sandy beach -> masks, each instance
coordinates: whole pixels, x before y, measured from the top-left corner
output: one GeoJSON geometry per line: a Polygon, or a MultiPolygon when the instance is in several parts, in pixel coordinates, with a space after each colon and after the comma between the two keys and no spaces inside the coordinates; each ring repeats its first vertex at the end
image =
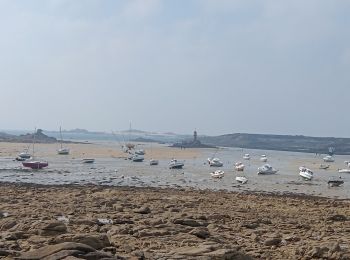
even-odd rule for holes
{"type": "Polygon", "coordinates": [[[350,239],[350,214],[349,201],[332,200],[314,197],[268,195],[168,189],[82,186],[48,186],[1,184],[0,195],[1,201],[0,228],[1,232],[0,255],[6,259],[84,259],[311,259],[316,258],[339,259],[350,259],[349,243],[350,239]]]}

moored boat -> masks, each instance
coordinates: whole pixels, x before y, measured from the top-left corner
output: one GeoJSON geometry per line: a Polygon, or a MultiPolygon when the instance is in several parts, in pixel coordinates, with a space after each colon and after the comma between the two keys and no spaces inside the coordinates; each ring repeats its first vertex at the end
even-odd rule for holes
{"type": "Polygon", "coordinates": [[[250,155],[249,154],[245,154],[243,157],[244,160],[250,160],[250,155]]]}
{"type": "Polygon", "coordinates": [[[159,161],[155,159],[151,159],[150,162],[151,167],[153,165],[158,165],[159,163],[159,161]]]}
{"type": "Polygon", "coordinates": [[[215,158],[209,159],[208,157],[209,166],[214,167],[221,167],[223,166],[223,162],[221,162],[219,158],[215,158]]]}
{"type": "Polygon", "coordinates": [[[235,162],[234,169],[237,171],[244,171],[244,169],[245,165],[241,162],[237,162],[236,164],[235,162]]]}
{"type": "Polygon", "coordinates": [[[299,167],[299,172],[300,170],[299,174],[303,179],[307,180],[311,180],[313,177],[313,172],[309,169],[303,166],[299,167]]]}
{"type": "Polygon", "coordinates": [[[172,159],[169,164],[169,168],[172,169],[179,169],[183,168],[184,164],[184,162],[180,161],[179,161],[176,159],[172,159]]]}
{"type": "Polygon", "coordinates": [[[87,164],[94,163],[95,159],[91,158],[84,158],[82,161],[82,162],[87,164]]]}
{"type": "Polygon", "coordinates": [[[260,160],[262,162],[267,162],[267,156],[265,155],[261,155],[260,160]]]}
{"type": "Polygon", "coordinates": [[[224,175],[224,171],[220,170],[216,170],[216,171],[210,173],[211,177],[216,178],[222,178],[224,175]]]}
{"type": "Polygon", "coordinates": [[[242,184],[244,184],[248,182],[248,179],[246,177],[242,176],[237,176],[235,179],[236,181],[242,184]]]}
{"type": "Polygon", "coordinates": [[[344,182],[341,177],[337,178],[333,178],[329,180],[328,180],[327,184],[328,182],[328,186],[332,187],[341,186],[343,183],[344,185],[344,182]]]}
{"type": "Polygon", "coordinates": [[[323,158],[324,162],[334,162],[335,160],[333,156],[329,155],[328,155],[323,158]]]}
{"type": "Polygon", "coordinates": [[[48,166],[48,162],[40,161],[26,161],[22,162],[23,163],[21,164],[25,167],[33,169],[40,169],[44,168],[48,166]]]}
{"type": "Polygon", "coordinates": [[[350,173],[350,168],[346,168],[348,169],[339,169],[338,172],[341,173],[350,173]]]}
{"type": "Polygon", "coordinates": [[[270,174],[274,174],[278,172],[279,171],[275,169],[271,166],[268,164],[266,164],[258,168],[258,172],[256,173],[260,174],[264,174],[266,175],[270,174]]]}

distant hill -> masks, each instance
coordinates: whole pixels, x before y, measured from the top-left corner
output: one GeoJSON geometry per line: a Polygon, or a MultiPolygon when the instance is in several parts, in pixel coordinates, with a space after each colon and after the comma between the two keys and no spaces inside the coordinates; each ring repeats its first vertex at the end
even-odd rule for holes
{"type": "Polygon", "coordinates": [[[209,136],[201,137],[200,141],[205,144],[218,146],[233,147],[252,149],[277,150],[282,151],[307,152],[310,153],[328,153],[329,147],[335,147],[335,154],[342,154],[346,155],[350,154],[350,138],[319,137],[312,137],[297,135],[294,136],[290,135],[278,135],[256,134],[236,133],[234,134],[229,134],[217,136],[209,136]]]}
{"type": "Polygon", "coordinates": [[[0,141],[5,142],[14,142],[29,143],[33,142],[35,135],[35,142],[40,143],[53,143],[57,142],[57,139],[53,137],[50,137],[44,134],[43,131],[44,130],[38,129],[36,133],[35,134],[31,133],[29,133],[22,135],[16,136],[18,135],[13,135],[4,133],[0,133],[0,141]]]}

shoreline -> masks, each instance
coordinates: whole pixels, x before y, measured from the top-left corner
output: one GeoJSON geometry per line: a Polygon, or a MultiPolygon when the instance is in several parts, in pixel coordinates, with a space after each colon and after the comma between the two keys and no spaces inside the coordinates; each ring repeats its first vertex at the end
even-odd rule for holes
{"type": "Polygon", "coordinates": [[[350,213],[349,201],[341,201],[319,197],[301,196],[283,196],[276,194],[260,194],[254,193],[220,192],[205,190],[141,187],[119,187],[88,185],[49,185],[0,183],[0,227],[1,235],[0,242],[2,255],[7,255],[7,259],[28,259],[35,256],[57,257],[57,254],[86,259],[146,259],[236,259],[286,259],[323,258],[336,259],[350,257],[349,217],[350,213]]]}

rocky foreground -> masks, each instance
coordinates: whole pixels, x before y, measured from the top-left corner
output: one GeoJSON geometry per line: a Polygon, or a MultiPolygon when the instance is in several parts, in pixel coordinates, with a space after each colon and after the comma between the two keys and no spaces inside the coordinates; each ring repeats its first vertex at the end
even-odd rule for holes
{"type": "Polygon", "coordinates": [[[55,187],[26,185],[0,184],[0,229],[1,233],[0,248],[0,258],[9,259],[171,259],[306,259],[318,258],[339,259],[350,259],[350,212],[349,201],[340,201],[321,198],[232,193],[204,191],[191,191],[167,189],[139,188],[118,188],[87,186],[55,187]]]}

